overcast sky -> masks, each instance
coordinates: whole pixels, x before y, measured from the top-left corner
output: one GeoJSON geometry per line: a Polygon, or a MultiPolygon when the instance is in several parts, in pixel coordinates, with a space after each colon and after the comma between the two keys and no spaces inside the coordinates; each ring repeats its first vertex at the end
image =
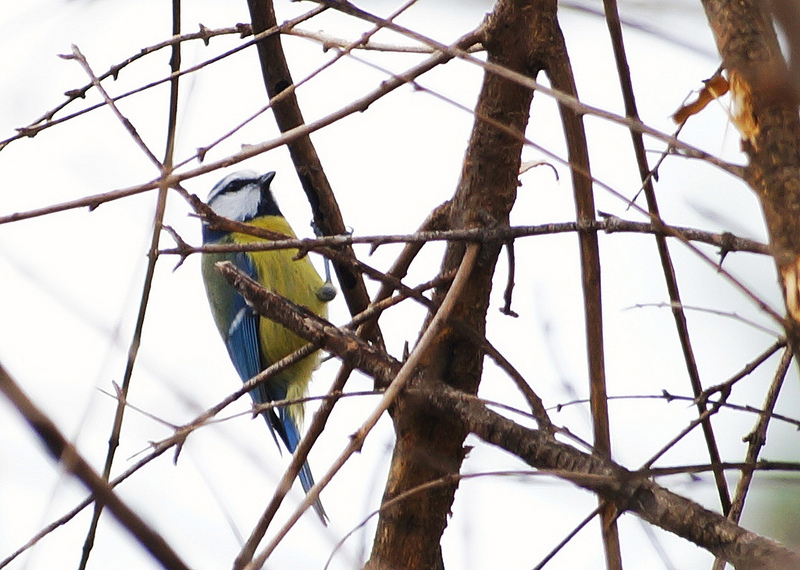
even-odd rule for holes
{"type": "MultiPolygon", "coordinates": [[[[114,385],[122,381],[144,280],[156,195],[149,192],[88,210],[83,208],[0,226],[0,361],[97,468],[102,467],[115,408],[114,385]]],[[[431,209],[450,197],[457,183],[473,117],[433,93],[472,108],[482,77],[478,67],[458,60],[419,79],[422,91],[406,87],[312,137],[349,225],[357,235],[414,232],[431,209]]],[[[286,465],[261,419],[251,420],[249,401],[242,399],[221,414],[226,419],[191,436],[175,465],[171,456],[160,457],[118,488],[120,496],[168,539],[193,569],[227,568],[262,511],[286,465]]],[[[0,18],[0,139],[6,139],[64,101],[64,93],[90,82],[78,62],[57,57],[77,46],[97,74],[170,36],[170,7],[167,1],[34,0],[5,6],[0,18]]],[[[175,271],[176,257],[159,259],[134,375],[114,475],[130,466],[160,440],[239,387],[239,381],[213,326],[194,255],[175,271]]],[[[488,325],[490,339],[531,382],[549,407],[588,396],[576,236],[558,235],[517,241],[516,320],[499,314],[507,269],[501,260],[488,325]]],[[[462,482],[443,542],[448,568],[531,568],[596,506],[594,497],[555,480],[540,476],[492,477],[462,482]]],[[[0,216],[145,183],[159,174],[107,107],[6,146],[0,153],[0,216]]],[[[667,300],[652,236],[601,235],[609,388],[611,395],[690,394],[669,309],[657,305],[667,300]]],[[[628,53],[643,121],[672,133],[671,113],[720,65],[700,8],[691,2],[624,2],[628,53]]],[[[773,343],[775,326],[710,266],[676,243],[672,246],[685,304],[728,313],[689,312],[701,373],[708,386],[724,380],[773,343]]],[[[60,472],[6,401],[0,399],[0,561],[85,497],[85,490],[60,472]]],[[[321,568],[337,543],[379,506],[393,443],[391,425],[386,417],[321,496],[332,522],[326,530],[313,515],[306,515],[271,558],[271,568],[321,568]]],[[[246,50],[183,80],[176,156],[183,172],[200,165],[193,155],[259,110],[266,100],[254,49],[246,50]]],[[[667,222],[766,240],[757,200],[743,184],[711,166],[674,157],[664,163],[657,189],[667,222]]],[[[625,399],[611,404],[614,458],[635,469],[692,419],[694,408],[683,403],[625,399]]],[[[581,96],[588,104],[623,113],[605,22],[583,11],[562,9],[562,21],[581,96]]],[[[378,86],[387,75],[354,59],[343,59],[298,90],[307,122],[325,116],[378,86]]],[[[568,170],[551,158],[554,168],[536,168],[523,175],[511,223],[534,224],[575,219],[568,170]]],[[[639,185],[627,131],[592,117],[586,119],[595,176],[623,196],[633,197],[639,185]]],[[[422,1],[397,22],[446,43],[478,25],[492,3],[422,1]]],[[[87,510],[8,565],[9,569],[76,568],[91,512],[87,510]]],[[[278,172],[272,187],[285,214],[300,236],[310,237],[310,212],[285,149],[276,149],[235,167],[278,172]]],[[[378,400],[373,396],[342,400],[309,460],[319,480],[378,400]]],[[[163,85],[118,103],[157,158],[163,156],[169,90],[163,85]]],[[[157,568],[156,563],[104,514],[89,568],[157,568]]],[[[713,104],[683,130],[687,141],[733,162],[744,162],[723,105],[713,104]]],[[[183,32],[248,22],[245,2],[197,0],[184,3],[183,32]]],[[[730,255],[724,266],[775,308],[781,307],[772,261],[749,254],[730,255]]],[[[553,568],[604,568],[597,524],[584,529],[553,562],[553,568]]],[[[552,100],[536,95],[528,138],[563,158],[560,123],[552,100]]],[[[168,52],[163,50],[125,68],[106,88],[114,96],[168,75],[168,52]]],[[[405,342],[413,343],[425,313],[407,303],[381,321],[390,352],[401,358],[405,342]]],[[[644,529],[634,517],[621,518],[623,548],[633,568],[665,567],[644,529]]],[[[271,115],[265,113],[206,154],[207,163],[277,135],[271,115]]],[[[310,40],[289,37],[284,43],[296,82],[334,57],[310,40]]],[[[740,461],[753,417],[728,413],[719,430],[723,456],[740,461]]],[[[463,473],[526,469],[518,460],[470,440],[475,447],[464,466],[463,473]]],[[[199,223],[179,196],[169,198],[165,221],[192,245],[200,242],[199,223]]],[[[373,523],[351,536],[334,558],[333,568],[357,568],[369,553],[373,523]]],[[[711,557],[681,540],[658,532],[657,539],[678,569],[707,564],[711,557]]],[[[352,40],[370,27],[331,13],[304,24],[302,28],[352,40]]],[[[205,61],[241,43],[233,36],[184,44],[183,68],[205,61]]],[[[481,395],[525,409],[524,404],[502,372],[487,363],[481,395]]],[[[675,477],[661,482],[714,508],[715,492],[710,478],[675,477]]],[[[699,435],[690,436],[664,458],[662,466],[706,461],[699,435]]],[[[554,415],[554,420],[590,440],[588,406],[578,403],[554,415]]],[[[442,246],[428,246],[408,278],[409,285],[431,280],[438,268],[442,246]]],[[[399,73],[420,61],[421,55],[361,53],[357,56],[399,73]]],[[[597,187],[597,209],[629,219],[644,219],[619,198],[597,187]]],[[[796,431],[775,424],[776,440],[770,458],[796,459],[796,431]]],[[[759,404],[770,373],[765,370],[733,397],[759,404]]],[[[382,246],[371,258],[366,247],[357,250],[365,262],[388,269],[400,246],[382,246]]],[[[758,513],[759,492],[753,494],[744,522],[756,531],[775,532],[758,513]]],[[[324,394],[338,368],[332,360],[317,371],[311,393],[324,394]]],[[[187,180],[184,187],[204,198],[223,171],[187,180]]],[[[312,3],[279,1],[279,21],[313,8],[312,3]]],[[[800,397],[794,372],[779,406],[795,411],[800,397]]],[[[331,320],[339,325],[349,320],[341,298],[331,303],[331,320]]],[[[60,117],[99,101],[95,91],[56,116],[60,117]]],[[[356,374],[347,390],[369,390],[372,382],[356,374]]],[[[400,3],[372,2],[370,8],[385,16],[400,3]]],[[[277,518],[283,521],[301,496],[296,489],[277,518]]],[[[522,160],[545,160],[541,150],[527,147],[522,160]]],[[[396,35],[382,34],[380,41],[410,43],[396,35]]],[[[647,140],[653,161],[663,146],[647,140]]],[[[162,248],[175,243],[163,234],[162,248]]],[[[715,248],[699,248],[713,258],[715,248]]]]}

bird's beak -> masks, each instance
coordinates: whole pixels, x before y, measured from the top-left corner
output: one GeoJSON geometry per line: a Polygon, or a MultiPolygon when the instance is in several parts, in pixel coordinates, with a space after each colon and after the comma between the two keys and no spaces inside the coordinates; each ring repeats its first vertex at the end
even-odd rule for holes
{"type": "Polygon", "coordinates": [[[275,176],[277,172],[271,171],[261,176],[258,180],[259,186],[263,189],[267,189],[275,176]]]}

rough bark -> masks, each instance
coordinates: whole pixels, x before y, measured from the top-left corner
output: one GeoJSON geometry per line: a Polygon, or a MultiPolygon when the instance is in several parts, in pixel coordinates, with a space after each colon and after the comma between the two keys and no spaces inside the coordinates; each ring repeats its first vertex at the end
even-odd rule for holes
{"type": "MultiPolygon", "coordinates": [[[[533,93],[531,89],[491,73],[486,73],[476,109],[476,117],[460,181],[452,202],[449,225],[454,229],[508,224],[508,217],[515,200],[522,145],[533,93]]],[[[465,453],[463,442],[468,432],[465,428],[420,406],[415,401],[401,398],[391,411],[397,437],[384,502],[418,486],[458,472],[465,453]]],[[[457,485],[451,483],[411,497],[383,510],[367,569],[405,568],[439,568],[442,564],[440,543],[457,485]]],[[[482,39],[490,61],[532,77],[542,70],[555,21],[556,2],[500,0],[485,21],[482,39]]],[[[426,358],[417,382],[423,384],[440,381],[467,393],[476,394],[481,377],[483,353],[473,341],[448,328],[426,358]]],[[[453,316],[483,335],[494,270],[501,244],[484,244],[469,285],[459,301],[453,316]]],[[[451,243],[447,250],[441,271],[447,272],[458,266],[464,251],[464,243],[451,243]]],[[[437,291],[436,299],[440,301],[445,292],[437,291]]]]}
{"type": "Polygon", "coordinates": [[[704,0],[703,4],[727,72],[736,108],[734,119],[742,136],[742,147],[750,159],[745,178],[760,200],[769,233],[771,246],[784,290],[787,310],[786,328],[795,354],[800,346],[800,219],[800,123],[797,93],[780,48],[769,10],[769,3],[755,0],[704,0]]]}
{"type": "Polygon", "coordinates": [[[617,507],[620,512],[630,511],[649,523],[682,537],[731,563],[738,570],[788,570],[800,568],[800,555],[775,541],[746,530],[730,520],[660,486],[646,476],[626,469],[597,454],[587,454],[565,444],[553,440],[543,431],[526,428],[490,410],[478,399],[445,387],[410,394],[408,398],[416,398],[420,405],[434,410],[489,443],[500,447],[519,457],[534,468],[549,471],[595,493],[617,507]]]}
{"type": "MultiPolygon", "coordinates": [[[[785,570],[800,568],[800,555],[772,540],[744,529],[732,521],[656,484],[647,473],[632,472],[600,455],[587,453],[554,439],[548,430],[526,428],[490,410],[476,397],[440,383],[429,376],[425,382],[418,382],[404,394],[403,407],[428,422],[431,418],[448,418],[437,426],[462,433],[473,433],[488,443],[500,447],[517,456],[531,466],[591,491],[621,512],[630,511],[651,524],[688,540],[731,563],[739,570],[785,570]]],[[[386,381],[396,374],[402,366],[379,349],[364,342],[352,333],[332,327],[315,315],[268,291],[230,265],[219,266],[230,283],[242,293],[260,314],[274,319],[308,341],[316,343],[368,374],[386,381]]],[[[412,552],[401,551],[379,560],[370,560],[371,568],[436,568],[440,561],[437,550],[426,566],[411,566],[421,563],[412,552]]],[[[408,527],[389,528],[388,537],[394,545],[409,543],[408,527]]],[[[393,521],[406,524],[413,514],[399,509],[393,521]]],[[[412,469],[417,456],[397,468],[412,469]]],[[[415,496],[430,497],[431,486],[415,496]]],[[[412,499],[406,496],[398,505],[410,504],[412,499]]],[[[445,483],[458,478],[447,477],[445,483]]]]}

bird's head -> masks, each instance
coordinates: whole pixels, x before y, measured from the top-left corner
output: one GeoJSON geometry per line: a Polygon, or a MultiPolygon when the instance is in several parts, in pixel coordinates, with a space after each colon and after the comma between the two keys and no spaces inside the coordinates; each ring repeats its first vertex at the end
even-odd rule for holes
{"type": "MultiPolygon", "coordinates": [[[[207,202],[210,208],[218,215],[239,222],[248,222],[260,216],[278,216],[282,215],[270,189],[271,182],[275,176],[275,171],[260,175],[253,171],[245,170],[230,174],[221,180],[214,186],[209,194],[207,202]]],[[[212,231],[204,222],[203,227],[203,243],[215,242],[225,236],[225,232],[212,231]]]]}
{"type": "Polygon", "coordinates": [[[207,203],[216,214],[235,221],[247,222],[259,216],[276,215],[282,215],[270,189],[271,182],[275,176],[275,172],[269,172],[260,176],[255,172],[247,170],[230,174],[218,182],[210,192],[207,203]]]}

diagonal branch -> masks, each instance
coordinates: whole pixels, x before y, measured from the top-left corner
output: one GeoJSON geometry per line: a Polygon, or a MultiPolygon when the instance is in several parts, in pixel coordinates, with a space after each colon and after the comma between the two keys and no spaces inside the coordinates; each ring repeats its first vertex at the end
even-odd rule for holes
{"type": "Polygon", "coordinates": [[[163,567],[169,570],[189,570],[187,566],[164,539],[122,501],[117,496],[106,479],[97,474],[52,422],[24,393],[2,366],[0,366],[0,391],[7,397],[36,433],[51,455],[69,472],[82,482],[94,496],[95,504],[107,507],[117,519],[163,567]]]}
{"type": "MultiPolygon", "coordinates": [[[[316,150],[311,141],[307,134],[286,143],[299,178],[313,211],[315,226],[325,235],[343,234],[347,232],[341,212],[316,150]]],[[[283,51],[280,35],[269,35],[257,44],[266,89],[272,103],[273,112],[280,131],[284,133],[305,124],[293,87],[293,80],[283,51]]],[[[363,279],[346,264],[334,263],[340,286],[352,316],[362,311],[369,305],[369,298],[363,279]]],[[[258,33],[277,26],[272,0],[248,0],[254,33],[258,33]]],[[[346,248],[351,255],[353,250],[346,248]]]]}
{"type": "Polygon", "coordinates": [[[800,567],[800,554],[772,540],[743,529],[723,516],[669,491],[640,474],[628,470],[595,454],[587,454],[565,444],[553,440],[544,432],[523,427],[490,410],[476,397],[456,391],[444,385],[430,387],[420,387],[409,391],[408,397],[444,416],[462,424],[468,430],[488,443],[498,446],[521,458],[528,464],[538,469],[552,470],[559,476],[596,493],[617,506],[620,511],[630,511],[646,521],[690,541],[733,564],[739,570],[792,570],[800,567]]]}
{"type": "MultiPolygon", "coordinates": [[[[688,326],[679,291],[676,273],[667,245],[665,236],[656,234],[655,238],[670,301],[671,307],[691,386],[695,397],[701,396],[703,389],[694,352],[690,338],[688,326]]],[[[638,121],[639,117],[631,77],[624,46],[621,25],[616,0],[604,0],[606,19],[612,40],[613,48],[626,111],[626,116],[638,121]]],[[[654,175],[648,166],[642,133],[632,129],[630,133],[649,213],[652,219],[662,222],[653,183],[654,175]]],[[[702,428],[711,463],[720,463],[721,459],[710,418],[702,422],[702,428]]],[[[714,474],[722,509],[725,514],[729,511],[731,503],[728,487],[722,469],[717,469],[714,474]]],[[[699,416],[704,414],[706,407],[698,401],[697,406],[699,416]]]]}
{"type": "Polygon", "coordinates": [[[436,314],[432,323],[408,359],[401,365],[378,348],[363,341],[355,334],[335,328],[311,312],[263,288],[259,284],[240,272],[231,263],[221,262],[217,266],[229,283],[251,302],[259,313],[278,322],[299,336],[339,356],[349,365],[362,370],[384,382],[389,384],[379,405],[353,437],[350,444],[330,469],[309,492],[299,509],[286,524],[279,534],[256,559],[252,560],[255,549],[263,537],[268,523],[269,509],[254,530],[235,563],[235,568],[257,568],[261,567],[280,539],[294,524],[302,513],[318,496],[320,491],[331,479],[351,455],[360,449],[365,437],[417,371],[425,355],[445,324],[467,283],[478,256],[479,246],[472,244],[468,249],[448,295],[436,314]]]}

